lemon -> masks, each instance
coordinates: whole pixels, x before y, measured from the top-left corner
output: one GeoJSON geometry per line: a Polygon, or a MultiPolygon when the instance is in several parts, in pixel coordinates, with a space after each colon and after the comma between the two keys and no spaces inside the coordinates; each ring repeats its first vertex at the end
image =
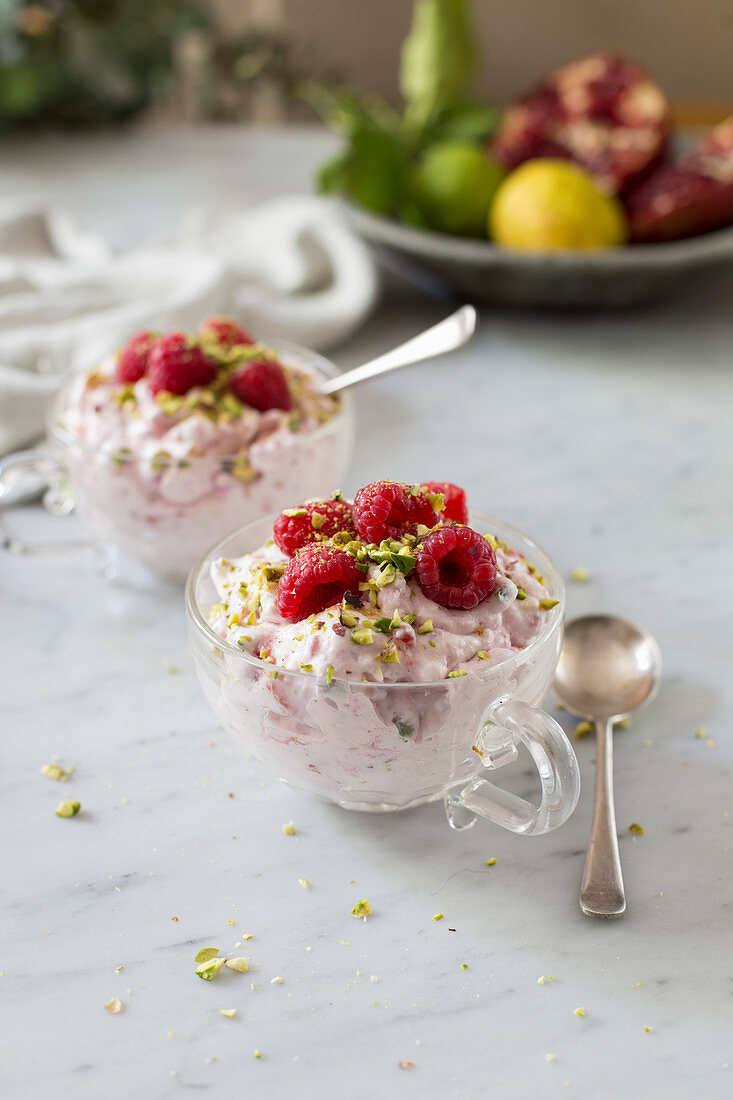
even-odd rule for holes
{"type": "Polygon", "coordinates": [[[508,248],[537,251],[550,251],[564,249],[597,249],[618,246],[626,241],[627,229],[624,211],[619,201],[600,192],[591,177],[584,171],[570,162],[557,159],[537,159],[526,162],[510,174],[499,187],[489,213],[489,233],[497,243],[508,248]]]}
{"type": "Polygon", "coordinates": [[[485,236],[488,211],[495,192],[506,171],[479,146],[469,142],[445,141],[434,145],[425,153],[413,176],[413,197],[429,226],[442,232],[455,235],[485,236]]]}

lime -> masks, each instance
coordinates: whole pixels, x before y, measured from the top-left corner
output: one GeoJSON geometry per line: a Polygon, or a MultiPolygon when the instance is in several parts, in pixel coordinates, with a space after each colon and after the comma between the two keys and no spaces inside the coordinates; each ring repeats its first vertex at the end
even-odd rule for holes
{"type": "Polygon", "coordinates": [[[623,244],[627,235],[625,214],[619,201],[600,192],[591,177],[584,171],[570,162],[557,159],[537,159],[526,162],[510,174],[499,187],[489,213],[489,233],[498,244],[512,249],[543,251],[566,249],[599,249],[623,244]]]}
{"type": "Polygon", "coordinates": [[[487,215],[494,194],[505,174],[504,169],[486,154],[480,146],[467,142],[449,141],[436,144],[426,152],[415,171],[413,179],[413,197],[430,227],[445,233],[457,235],[485,236],[487,215]]]}

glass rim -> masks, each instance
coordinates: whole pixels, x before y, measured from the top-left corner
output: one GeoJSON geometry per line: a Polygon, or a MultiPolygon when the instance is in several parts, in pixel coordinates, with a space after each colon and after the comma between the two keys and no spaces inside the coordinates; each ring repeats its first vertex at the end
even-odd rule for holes
{"type": "MultiPolygon", "coordinates": [[[[46,427],[49,438],[67,448],[77,448],[89,454],[100,456],[112,460],[119,465],[151,462],[155,456],[144,458],[131,452],[107,451],[92,445],[74,435],[58,422],[58,416],[63,399],[74,380],[80,375],[88,372],[90,368],[71,368],[61,373],[60,382],[49,408],[46,418],[46,427]]],[[[282,355],[287,365],[298,368],[299,363],[288,363],[288,357],[301,360],[319,375],[332,379],[340,376],[341,372],[333,361],[313,350],[290,341],[280,339],[268,340],[265,345],[282,355]]],[[[320,438],[346,419],[351,410],[351,394],[347,391],[338,394],[340,401],[338,409],[330,419],[303,435],[312,440],[320,438]]],[[[155,460],[157,468],[177,467],[182,461],[188,465],[204,461],[216,461],[223,464],[236,462],[242,454],[219,454],[210,452],[203,455],[196,455],[179,458],[168,457],[155,460]]]]}
{"type": "Polygon", "coordinates": [[[249,530],[266,522],[272,524],[280,513],[272,513],[235,529],[220,539],[201,556],[190,571],[185,585],[185,606],[188,621],[214,646],[244,661],[245,665],[271,673],[276,670],[279,677],[299,677],[319,686],[328,687],[338,683],[361,689],[399,690],[432,689],[464,685],[466,680],[486,680],[500,670],[503,676],[529,661],[552,635],[564,618],[566,595],[564,582],[561,573],[545,550],[524,532],[503,520],[471,510],[468,515],[473,526],[478,520],[490,532],[493,524],[498,524],[514,540],[510,545],[520,542],[541,557],[543,575],[551,576],[558,603],[547,612],[547,620],[538,634],[526,647],[505,660],[464,677],[451,677],[438,680],[385,682],[354,680],[333,676],[329,682],[327,677],[300,670],[290,669],[267,662],[241,649],[217,635],[202,612],[196,596],[196,589],[202,574],[226,543],[245,534],[249,530]]]}

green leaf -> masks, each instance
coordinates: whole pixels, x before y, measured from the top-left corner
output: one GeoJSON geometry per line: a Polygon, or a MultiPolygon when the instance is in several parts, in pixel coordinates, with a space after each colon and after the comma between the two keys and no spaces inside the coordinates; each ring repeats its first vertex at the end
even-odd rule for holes
{"type": "Polygon", "coordinates": [[[429,126],[426,136],[430,142],[455,141],[463,141],[480,143],[490,137],[497,125],[500,111],[496,107],[478,103],[466,103],[443,109],[429,126]]]}
{"type": "Polygon", "coordinates": [[[395,135],[389,133],[370,123],[364,123],[355,130],[349,147],[339,163],[330,162],[321,173],[319,183],[324,190],[344,192],[361,205],[376,212],[387,214],[392,213],[407,193],[408,185],[408,161],[406,152],[395,135]]]}
{"type": "Polygon", "coordinates": [[[405,122],[408,130],[419,130],[438,112],[457,103],[463,98],[475,71],[476,53],[465,0],[416,0],[411,29],[402,49],[401,59],[400,86],[406,102],[405,122]]]}

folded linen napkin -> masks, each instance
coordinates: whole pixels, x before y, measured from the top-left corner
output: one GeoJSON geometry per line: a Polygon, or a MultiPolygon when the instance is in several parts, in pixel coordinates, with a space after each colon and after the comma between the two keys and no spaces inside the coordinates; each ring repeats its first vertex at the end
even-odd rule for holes
{"type": "Polygon", "coordinates": [[[228,313],[266,339],[280,337],[322,351],[344,339],[365,319],[377,299],[377,270],[365,246],[343,228],[328,201],[313,196],[277,199],[247,210],[191,213],[176,239],[115,255],[102,240],[82,231],[66,212],[21,202],[0,202],[0,454],[33,442],[43,431],[45,410],[62,370],[88,367],[141,328],[193,330],[207,313],[228,313]]]}

